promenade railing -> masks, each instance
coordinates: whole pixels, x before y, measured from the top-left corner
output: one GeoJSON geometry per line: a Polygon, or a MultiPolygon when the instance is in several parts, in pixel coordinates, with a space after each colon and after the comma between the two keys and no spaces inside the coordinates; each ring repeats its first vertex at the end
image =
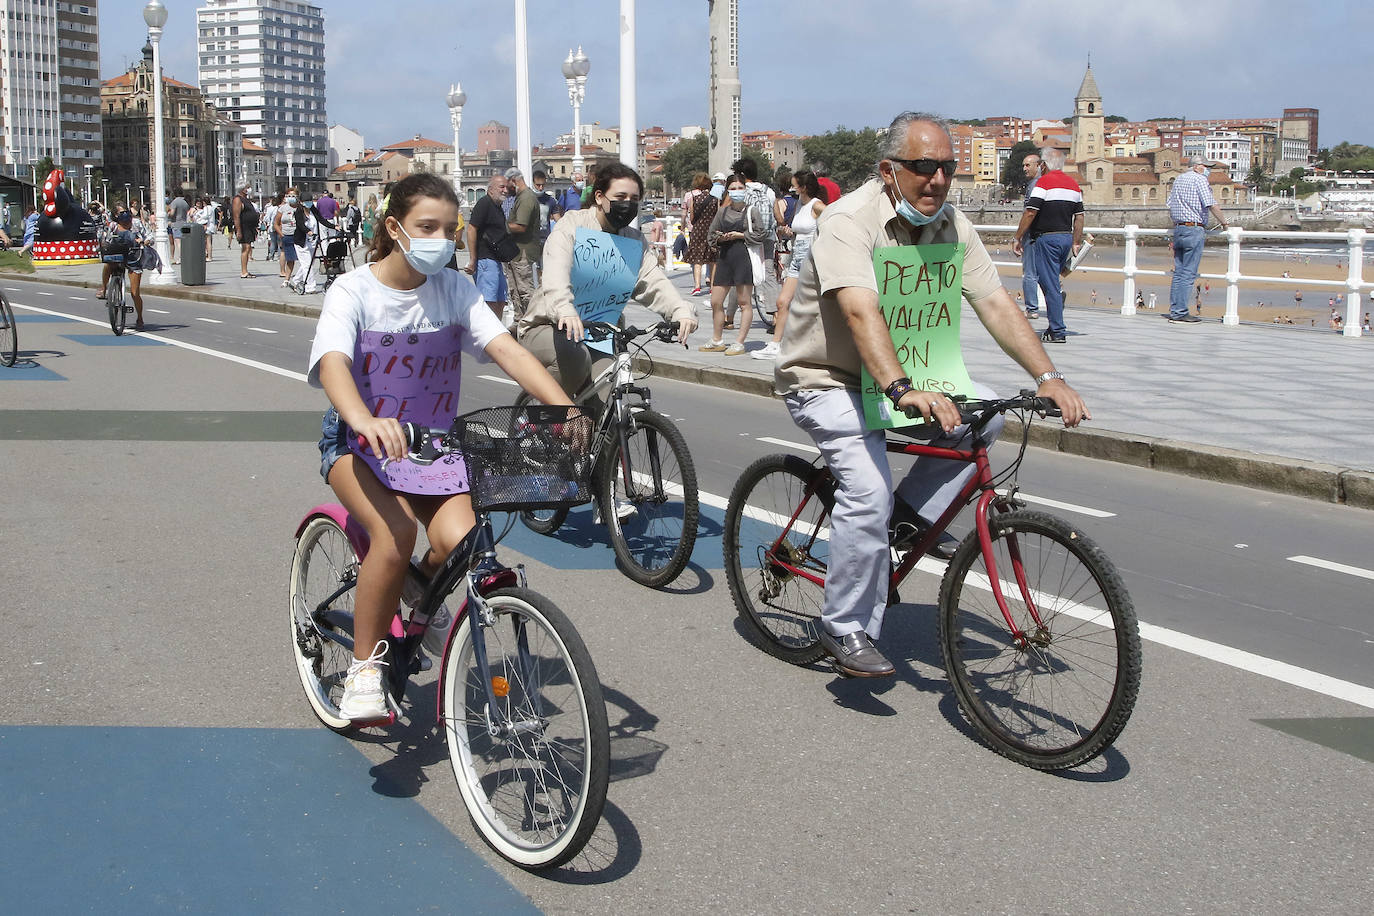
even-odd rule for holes
{"type": "MultiPolygon", "coordinates": [[[[1225,273],[1198,273],[1198,279],[1223,281],[1226,285],[1226,306],[1223,325],[1239,325],[1240,282],[1292,285],[1295,281],[1312,288],[1341,290],[1345,297],[1345,316],[1342,332],[1345,337],[1361,337],[1361,309],[1365,301],[1364,291],[1374,285],[1363,277],[1365,229],[1356,227],[1342,232],[1319,232],[1255,230],[1232,227],[1220,234],[1227,239],[1227,267],[1225,273]],[[1246,241],[1259,239],[1298,242],[1311,241],[1344,244],[1347,249],[1348,276],[1341,280],[1249,275],[1242,272],[1242,251],[1246,241]]],[[[1096,237],[1122,237],[1124,241],[1124,259],[1121,267],[1079,266],[1075,272],[1113,274],[1123,276],[1121,315],[1134,315],[1138,311],[1135,303],[1137,278],[1147,276],[1170,277],[1173,272],[1140,267],[1137,260],[1139,240],[1148,237],[1172,237],[1172,231],[1167,229],[1146,229],[1133,224],[1122,227],[1088,227],[1083,231],[1096,237]]],[[[981,224],[973,226],[980,233],[1013,233],[1013,226],[981,224]]],[[[1020,267],[1020,261],[993,261],[999,267],[1020,267]]]]}

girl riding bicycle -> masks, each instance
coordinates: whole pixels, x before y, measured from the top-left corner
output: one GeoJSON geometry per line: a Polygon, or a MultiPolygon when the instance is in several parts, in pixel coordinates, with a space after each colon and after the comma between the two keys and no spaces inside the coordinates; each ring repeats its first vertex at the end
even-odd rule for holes
{"type": "Polygon", "coordinates": [[[684,343],[697,324],[691,303],[684,299],[668,279],[656,257],[636,225],[643,188],[642,180],[635,170],[618,162],[599,168],[593,189],[592,207],[569,211],[557,221],[544,246],[542,282],[519,325],[521,343],[555,374],[566,390],[575,393],[611,359],[608,353],[589,350],[584,341],[583,320],[600,320],[619,324],[624,305],[631,297],[672,321],[680,322],[679,339],[684,343]],[[618,310],[604,311],[606,296],[596,299],[587,280],[599,271],[583,269],[590,239],[587,233],[609,233],[634,242],[637,259],[627,265],[631,272],[601,285],[601,290],[619,294],[618,310]],[[579,248],[579,229],[584,240],[579,248]]]}
{"type": "Polygon", "coordinates": [[[396,610],[415,543],[417,520],[425,525],[430,547],[418,565],[431,575],[475,524],[464,463],[460,458],[424,466],[399,460],[408,450],[401,422],[412,421],[423,427],[447,427],[458,412],[462,355],[491,360],[546,405],[571,405],[571,401],[542,365],[513,339],[485,306],[471,281],[459,272],[443,270],[454,253],[453,234],[460,215],[452,185],[433,174],[414,174],[395,185],[364,266],[341,277],[326,293],[310,359],[309,382],[325,390],[332,405],[322,419],[321,472],[349,513],[367,532],[371,545],[359,570],[355,602],[354,657],[339,710],[353,721],[378,720],[388,715],[381,680],[386,631],[396,610]]]}
{"type": "MultiPolygon", "coordinates": [[[[126,209],[114,216],[114,229],[107,244],[123,248],[126,253],[125,269],[128,277],[128,289],[134,305],[136,318],[135,329],[142,332],[145,328],[143,317],[143,302],[140,291],[143,267],[144,235],[142,225],[135,226],[134,214],[126,209]]],[[[96,298],[104,300],[113,267],[107,262],[103,265],[101,286],[96,298]]]]}

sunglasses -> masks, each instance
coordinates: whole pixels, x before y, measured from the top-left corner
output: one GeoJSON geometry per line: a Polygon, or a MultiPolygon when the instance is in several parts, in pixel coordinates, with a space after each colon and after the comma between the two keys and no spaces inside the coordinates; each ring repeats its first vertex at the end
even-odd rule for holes
{"type": "Polygon", "coordinates": [[[949,160],[937,160],[929,158],[913,159],[906,159],[890,158],[891,161],[918,175],[927,176],[932,176],[939,170],[943,170],[947,178],[953,179],[957,166],[957,161],[953,159],[949,160]]]}

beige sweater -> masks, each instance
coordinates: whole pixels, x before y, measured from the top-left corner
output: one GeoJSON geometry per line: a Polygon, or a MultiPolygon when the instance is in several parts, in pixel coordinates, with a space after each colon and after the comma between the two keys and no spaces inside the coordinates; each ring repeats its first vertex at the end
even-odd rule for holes
{"type": "MultiPolygon", "coordinates": [[[[570,277],[576,229],[581,228],[603,231],[597,216],[597,210],[589,208],[568,212],[560,218],[545,242],[540,287],[534,294],[527,312],[520,322],[521,334],[538,325],[556,325],[561,318],[577,316],[570,277]]],[[[644,246],[637,282],[632,294],[633,299],[672,321],[682,321],[694,317],[693,305],[683,298],[669,280],[638,229],[628,227],[618,232],[620,236],[640,241],[644,246]]]]}

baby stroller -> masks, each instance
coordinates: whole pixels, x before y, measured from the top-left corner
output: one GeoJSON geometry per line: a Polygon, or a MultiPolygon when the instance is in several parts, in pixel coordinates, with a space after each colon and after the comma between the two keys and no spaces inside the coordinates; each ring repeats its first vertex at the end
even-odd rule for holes
{"type": "Polygon", "coordinates": [[[301,294],[320,292],[327,289],[337,277],[346,272],[345,260],[349,260],[349,266],[355,266],[347,238],[329,223],[320,217],[314,207],[310,207],[311,222],[314,227],[311,236],[310,258],[299,260],[297,270],[290,281],[290,288],[301,294]],[[318,284],[322,273],[324,283],[318,284]]]}

